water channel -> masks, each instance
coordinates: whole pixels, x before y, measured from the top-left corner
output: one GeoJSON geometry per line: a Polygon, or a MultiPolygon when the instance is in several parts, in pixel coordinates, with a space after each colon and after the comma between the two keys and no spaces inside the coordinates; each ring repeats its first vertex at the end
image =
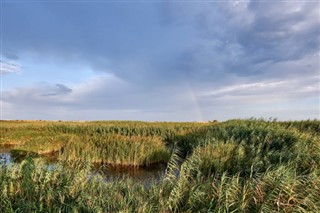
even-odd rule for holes
{"type": "MultiPolygon", "coordinates": [[[[157,164],[146,167],[133,168],[129,167],[123,167],[119,168],[108,165],[95,164],[92,169],[91,175],[102,174],[106,181],[111,181],[118,178],[129,177],[135,181],[138,181],[148,186],[151,183],[160,181],[165,173],[166,165],[164,164],[157,164]]],[[[25,156],[21,155],[17,156],[16,154],[16,150],[6,147],[0,147],[0,165],[4,166],[8,166],[19,165],[25,156]]],[[[45,162],[49,169],[54,169],[55,164],[58,162],[58,154],[51,154],[49,155],[43,155],[33,156],[36,158],[42,158],[45,162]]]]}

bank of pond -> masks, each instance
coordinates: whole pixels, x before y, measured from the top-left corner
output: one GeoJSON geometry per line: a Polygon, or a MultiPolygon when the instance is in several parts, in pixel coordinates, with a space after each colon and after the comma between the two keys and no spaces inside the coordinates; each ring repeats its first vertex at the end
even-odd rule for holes
{"type": "MultiPolygon", "coordinates": [[[[90,177],[100,175],[104,177],[103,181],[113,181],[114,179],[125,178],[130,178],[134,180],[134,181],[138,181],[147,186],[155,182],[158,182],[163,176],[165,172],[166,167],[166,163],[158,163],[146,166],[135,167],[129,166],[116,166],[111,164],[95,163],[80,161],[68,162],[70,163],[79,164],[85,164],[90,165],[90,172],[87,177],[90,177]]],[[[27,159],[37,162],[42,162],[44,167],[49,171],[55,169],[60,163],[67,162],[63,160],[59,160],[59,153],[57,152],[52,153],[48,154],[40,154],[18,150],[16,150],[12,147],[0,147],[0,165],[4,166],[9,167],[15,166],[20,167],[23,161],[27,159]]]]}
{"type": "Polygon", "coordinates": [[[109,121],[85,122],[10,121],[1,121],[0,156],[0,212],[179,212],[272,212],[276,211],[291,212],[320,212],[320,120],[282,122],[251,119],[249,120],[232,120],[224,122],[211,122],[201,123],[109,121]]]}

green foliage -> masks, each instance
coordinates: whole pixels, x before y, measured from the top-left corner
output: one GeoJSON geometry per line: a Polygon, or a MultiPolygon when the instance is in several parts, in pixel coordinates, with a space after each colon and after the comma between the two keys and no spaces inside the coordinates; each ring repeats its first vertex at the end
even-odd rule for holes
{"type": "Polygon", "coordinates": [[[170,151],[166,147],[163,141],[158,137],[134,136],[129,137],[120,135],[104,135],[102,136],[97,134],[89,137],[85,136],[82,138],[72,140],[64,149],[61,158],[68,160],[83,160],[97,163],[101,163],[124,166],[133,166],[148,165],[162,162],[167,163],[170,156],[170,151]]]}
{"type": "Polygon", "coordinates": [[[196,130],[210,124],[195,123],[157,122],[119,121],[111,121],[105,122],[101,121],[93,122],[59,122],[31,121],[3,121],[2,129],[0,130],[2,134],[0,145],[14,145],[14,149],[35,153],[40,155],[54,153],[59,153],[59,158],[67,160],[78,160],[89,161],[93,163],[103,163],[124,166],[144,166],[155,163],[167,163],[174,143],[179,135],[183,135],[196,130]]]}
{"type": "Polygon", "coordinates": [[[320,121],[268,122],[261,120],[232,120],[223,123],[199,124],[158,123],[151,123],[148,130],[143,130],[148,124],[137,122],[113,122],[109,123],[94,122],[89,125],[78,123],[37,124],[7,123],[1,131],[4,135],[3,143],[8,139],[25,149],[36,150],[36,144],[51,137],[51,142],[45,143],[48,148],[52,144],[61,144],[60,157],[65,159],[58,162],[54,169],[48,169],[43,161],[27,157],[21,164],[8,167],[0,165],[0,212],[320,212],[320,139],[317,130],[320,121]],[[101,161],[116,164],[137,165],[163,161],[168,162],[166,173],[160,182],[146,186],[129,178],[114,179],[110,182],[104,180],[101,175],[91,175],[91,162],[101,161]],[[122,127],[115,132],[109,133],[117,125],[122,127]],[[32,133],[36,133],[34,138],[28,138],[32,133]]]}

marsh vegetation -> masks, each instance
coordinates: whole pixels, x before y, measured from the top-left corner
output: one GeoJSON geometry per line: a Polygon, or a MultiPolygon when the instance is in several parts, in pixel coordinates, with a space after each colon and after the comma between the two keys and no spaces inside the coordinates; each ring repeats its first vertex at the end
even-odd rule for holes
{"type": "Polygon", "coordinates": [[[1,121],[1,146],[5,145],[18,154],[23,153],[24,160],[18,164],[0,166],[0,212],[171,212],[320,212],[320,121],[316,120],[287,122],[253,120],[232,120],[220,123],[215,122],[203,123],[170,123],[122,122],[41,122],[1,121]],[[129,177],[119,177],[107,182],[102,174],[93,175],[92,168],[97,164],[118,167],[131,167],[137,169],[161,163],[167,164],[165,172],[160,180],[149,185],[136,181],[129,177]],[[32,157],[30,153],[38,156],[56,152],[58,160],[53,169],[48,169],[43,159],[32,157]]]}

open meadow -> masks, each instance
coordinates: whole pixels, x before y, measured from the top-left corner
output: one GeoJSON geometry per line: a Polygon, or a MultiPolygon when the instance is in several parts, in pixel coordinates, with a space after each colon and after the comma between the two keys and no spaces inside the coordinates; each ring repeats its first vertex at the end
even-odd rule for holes
{"type": "Polygon", "coordinates": [[[320,121],[316,120],[285,122],[253,120],[231,120],[224,122],[192,123],[113,121],[81,122],[12,121],[1,121],[1,147],[6,149],[14,160],[10,165],[3,163],[0,167],[0,212],[171,212],[320,212],[320,121]],[[107,181],[102,173],[97,172],[93,175],[92,168],[97,165],[120,168],[127,167],[135,170],[151,167],[158,164],[166,164],[165,171],[158,181],[148,184],[134,180],[130,177],[118,177],[107,181]],[[49,168],[41,156],[49,156],[55,154],[54,166],[49,168]]]}

